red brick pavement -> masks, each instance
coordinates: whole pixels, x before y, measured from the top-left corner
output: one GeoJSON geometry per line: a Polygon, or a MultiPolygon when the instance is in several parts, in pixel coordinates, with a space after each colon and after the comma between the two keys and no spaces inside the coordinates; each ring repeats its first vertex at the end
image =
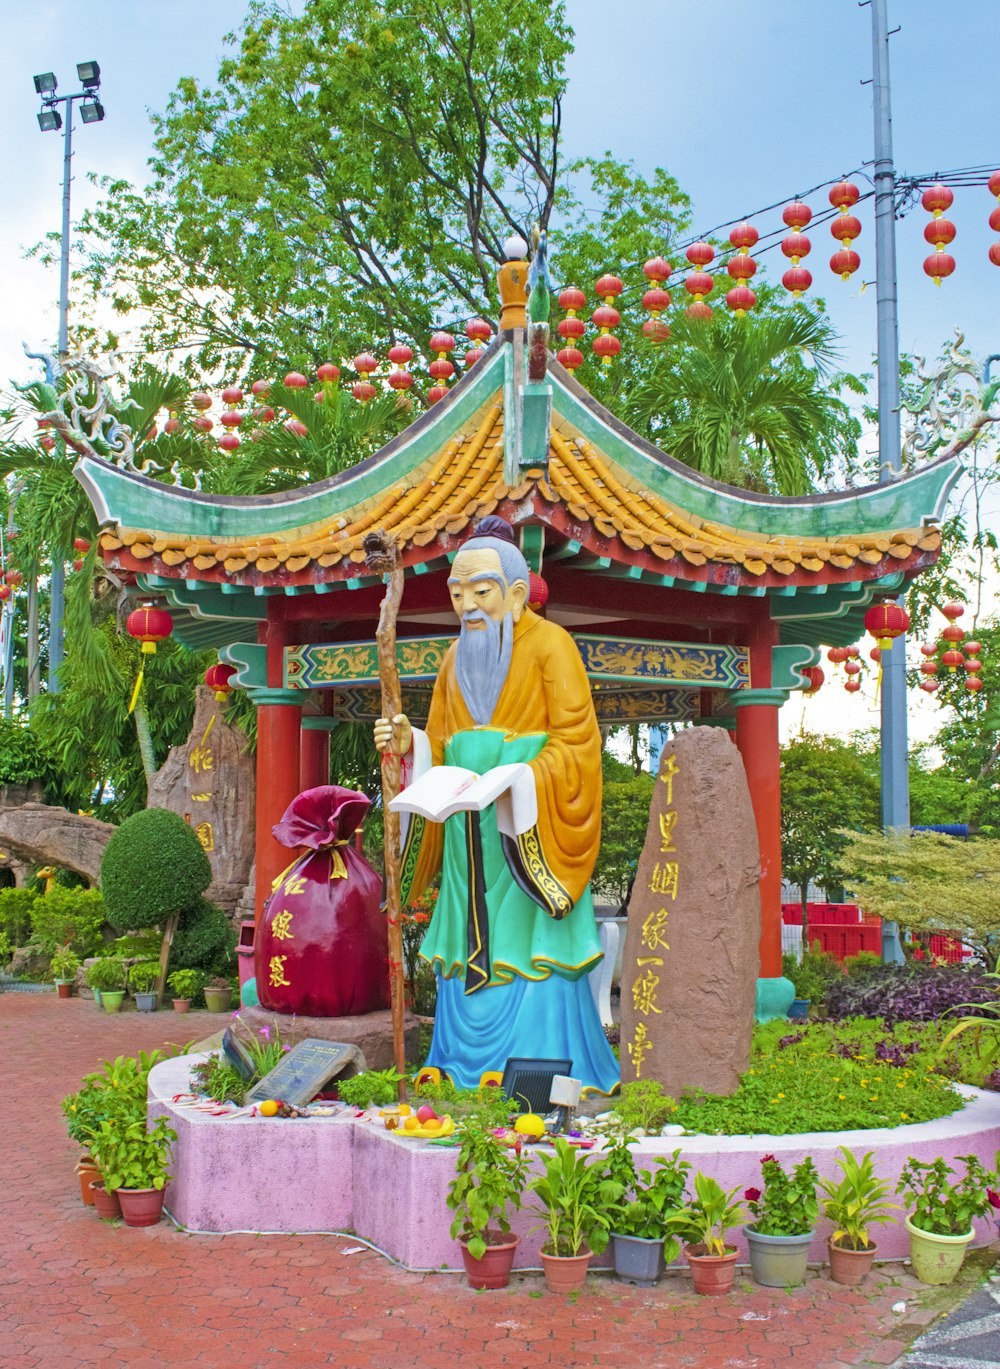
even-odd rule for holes
{"type": "Polygon", "coordinates": [[[654,1291],[637,1290],[596,1275],[577,1299],[547,1294],[540,1276],[518,1276],[508,1291],[475,1294],[455,1275],[410,1275],[373,1251],[345,1254],[356,1242],[349,1236],[188,1236],[167,1224],[140,1231],[103,1223],[81,1201],[72,1168],[76,1155],[64,1132],[58,1101],[104,1058],[208,1034],[219,1021],[204,1014],[105,1015],[89,1001],[59,1001],[54,995],[0,994],[0,1088],[5,1185],[0,1190],[0,1362],[7,1369],[115,1369],[126,1364],[132,1369],[333,1364],[350,1369],[440,1369],[444,1366],[503,1365],[523,1369],[795,1369],[840,1369],[848,1365],[888,1364],[904,1349],[900,1323],[912,1334],[933,1314],[919,1306],[918,1285],[898,1266],[889,1266],[858,1292],[816,1277],[794,1292],[763,1290],[741,1276],[736,1292],[723,1300],[691,1295],[687,1276],[671,1276],[654,1291]],[[908,1315],[892,1314],[891,1304],[906,1298],[908,1315]]]}

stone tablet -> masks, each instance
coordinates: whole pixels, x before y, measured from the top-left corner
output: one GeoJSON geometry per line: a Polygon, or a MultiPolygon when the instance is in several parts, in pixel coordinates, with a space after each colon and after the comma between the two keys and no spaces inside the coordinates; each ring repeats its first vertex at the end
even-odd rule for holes
{"type": "Polygon", "coordinates": [[[654,791],[648,828],[629,906],[621,985],[621,1080],[656,1079],[671,1097],[698,1088],[710,1093],[732,1094],[748,1064],[759,966],[760,910],[760,854],[750,794],[740,753],[723,730],[698,725],[684,731],[665,746],[654,791]]]}
{"type": "Polygon", "coordinates": [[[258,1103],[272,1098],[299,1107],[308,1103],[335,1077],[352,1077],[364,1069],[364,1060],[357,1048],[347,1044],[309,1038],[296,1044],[271,1071],[251,1090],[245,1094],[244,1103],[258,1103]]]}

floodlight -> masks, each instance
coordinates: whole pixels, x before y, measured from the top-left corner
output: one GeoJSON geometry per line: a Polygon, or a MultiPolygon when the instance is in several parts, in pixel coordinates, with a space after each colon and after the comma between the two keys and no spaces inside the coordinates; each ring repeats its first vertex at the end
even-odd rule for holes
{"type": "Polygon", "coordinates": [[[35,75],[33,79],[36,93],[40,95],[52,94],[57,90],[57,79],[53,72],[47,72],[41,74],[35,75]]]}
{"type": "Polygon", "coordinates": [[[56,131],[60,129],[62,125],[62,121],[60,113],[56,110],[51,110],[47,109],[42,111],[37,114],[37,119],[41,131],[56,131]]]}
{"type": "Polygon", "coordinates": [[[90,101],[83,101],[80,106],[80,112],[83,123],[89,124],[104,120],[105,112],[103,105],[97,99],[90,101]]]}
{"type": "Polygon", "coordinates": [[[85,89],[96,89],[100,84],[100,67],[96,61],[77,63],[77,72],[80,80],[85,89]]]}

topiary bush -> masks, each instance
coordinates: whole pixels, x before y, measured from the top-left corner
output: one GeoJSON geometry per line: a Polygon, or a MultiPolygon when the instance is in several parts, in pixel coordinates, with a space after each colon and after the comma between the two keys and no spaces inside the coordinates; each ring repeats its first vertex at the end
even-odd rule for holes
{"type": "Polygon", "coordinates": [[[106,848],[101,866],[101,883],[107,919],[121,932],[162,924],[167,917],[193,907],[211,881],[212,873],[208,859],[194,831],[179,815],[161,808],[148,808],[126,819],[113,834],[106,848]]]}
{"type": "Polygon", "coordinates": [[[883,1018],[888,1025],[898,1022],[930,1022],[953,1010],[970,1003],[983,1003],[997,998],[997,981],[980,972],[949,966],[883,965],[843,978],[828,990],[825,1004],[830,1017],[837,1020],[853,1017],[883,1018]]]}
{"type": "Polygon", "coordinates": [[[170,964],[173,969],[196,969],[212,976],[227,976],[233,973],[236,965],[235,948],[235,934],[223,909],[200,896],[192,906],[183,911],[171,947],[170,964]]]}

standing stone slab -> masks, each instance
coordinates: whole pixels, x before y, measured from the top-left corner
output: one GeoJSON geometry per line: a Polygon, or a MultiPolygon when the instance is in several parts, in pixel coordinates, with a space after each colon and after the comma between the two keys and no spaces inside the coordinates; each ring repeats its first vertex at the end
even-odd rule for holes
{"type": "Polygon", "coordinates": [[[671,1097],[695,1088],[718,1094],[732,1094],[748,1065],[759,963],[760,913],[760,855],[751,799],[740,754],[723,730],[695,725],[665,746],[651,806],[649,825],[630,900],[623,962],[621,1004],[621,1080],[656,1079],[671,1097]]]}

